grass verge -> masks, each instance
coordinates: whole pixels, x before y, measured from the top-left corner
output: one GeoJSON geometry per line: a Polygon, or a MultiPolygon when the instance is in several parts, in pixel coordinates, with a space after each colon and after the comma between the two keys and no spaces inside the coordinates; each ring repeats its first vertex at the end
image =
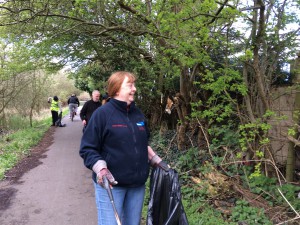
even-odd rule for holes
{"type": "MultiPolygon", "coordinates": [[[[29,119],[27,122],[24,118],[14,115],[9,125],[10,129],[8,133],[0,137],[0,180],[3,180],[5,177],[5,173],[12,168],[21,160],[25,157],[29,155],[32,148],[38,144],[46,132],[50,127],[52,118],[49,115],[49,111],[47,111],[47,114],[34,120],[32,128],[29,125],[29,119]]],[[[67,110],[64,110],[63,116],[67,113],[67,110]]]]}

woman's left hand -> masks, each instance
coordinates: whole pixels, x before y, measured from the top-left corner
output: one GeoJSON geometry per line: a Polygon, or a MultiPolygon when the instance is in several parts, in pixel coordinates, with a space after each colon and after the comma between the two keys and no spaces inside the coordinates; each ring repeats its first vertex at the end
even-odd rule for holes
{"type": "Polygon", "coordinates": [[[154,155],[150,161],[151,165],[154,166],[158,167],[162,169],[167,172],[169,171],[170,167],[170,166],[161,159],[158,155],[154,155]]]}

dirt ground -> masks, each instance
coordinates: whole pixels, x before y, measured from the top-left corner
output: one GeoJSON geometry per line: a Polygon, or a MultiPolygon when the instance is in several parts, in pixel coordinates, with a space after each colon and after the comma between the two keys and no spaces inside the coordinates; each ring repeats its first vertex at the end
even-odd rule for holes
{"type": "Polygon", "coordinates": [[[7,172],[6,172],[4,180],[0,181],[0,210],[4,210],[8,208],[10,205],[11,200],[14,196],[16,190],[13,188],[9,188],[1,189],[1,183],[5,182],[6,184],[8,183],[11,185],[19,183],[19,181],[23,174],[41,164],[41,163],[40,159],[46,156],[43,154],[48,150],[50,145],[53,143],[54,139],[54,135],[55,127],[50,127],[50,129],[46,132],[44,136],[37,146],[33,147],[30,155],[26,157],[22,160],[13,168],[7,172]]]}

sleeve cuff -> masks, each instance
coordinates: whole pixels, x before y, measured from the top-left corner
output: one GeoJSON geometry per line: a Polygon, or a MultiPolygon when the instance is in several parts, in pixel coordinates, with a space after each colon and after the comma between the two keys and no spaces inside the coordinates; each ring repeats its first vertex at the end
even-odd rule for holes
{"type": "Polygon", "coordinates": [[[107,165],[105,161],[103,160],[99,160],[93,165],[92,169],[97,175],[102,169],[107,168],[107,165]]]}
{"type": "Polygon", "coordinates": [[[150,162],[150,163],[152,166],[157,164],[161,162],[162,160],[159,156],[155,154],[152,158],[150,162]]]}

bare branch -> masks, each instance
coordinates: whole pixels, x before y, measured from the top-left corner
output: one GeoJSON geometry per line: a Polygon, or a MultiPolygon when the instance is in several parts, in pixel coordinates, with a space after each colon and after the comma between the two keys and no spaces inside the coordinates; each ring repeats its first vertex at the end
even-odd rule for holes
{"type": "Polygon", "coordinates": [[[221,12],[224,8],[226,5],[228,1],[229,0],[225,0],[225,2],[224,3],[220,3],[221,5],[221,6],[216,13],[214,17],[207,25],[212,24],[216,19],[221,12]]]}
{"type": "Polygon", "coordinates": [[[295,144],[295,146],[300,146],[300,141],[292,137],[287,135],[287,139],[295,144]]]}

